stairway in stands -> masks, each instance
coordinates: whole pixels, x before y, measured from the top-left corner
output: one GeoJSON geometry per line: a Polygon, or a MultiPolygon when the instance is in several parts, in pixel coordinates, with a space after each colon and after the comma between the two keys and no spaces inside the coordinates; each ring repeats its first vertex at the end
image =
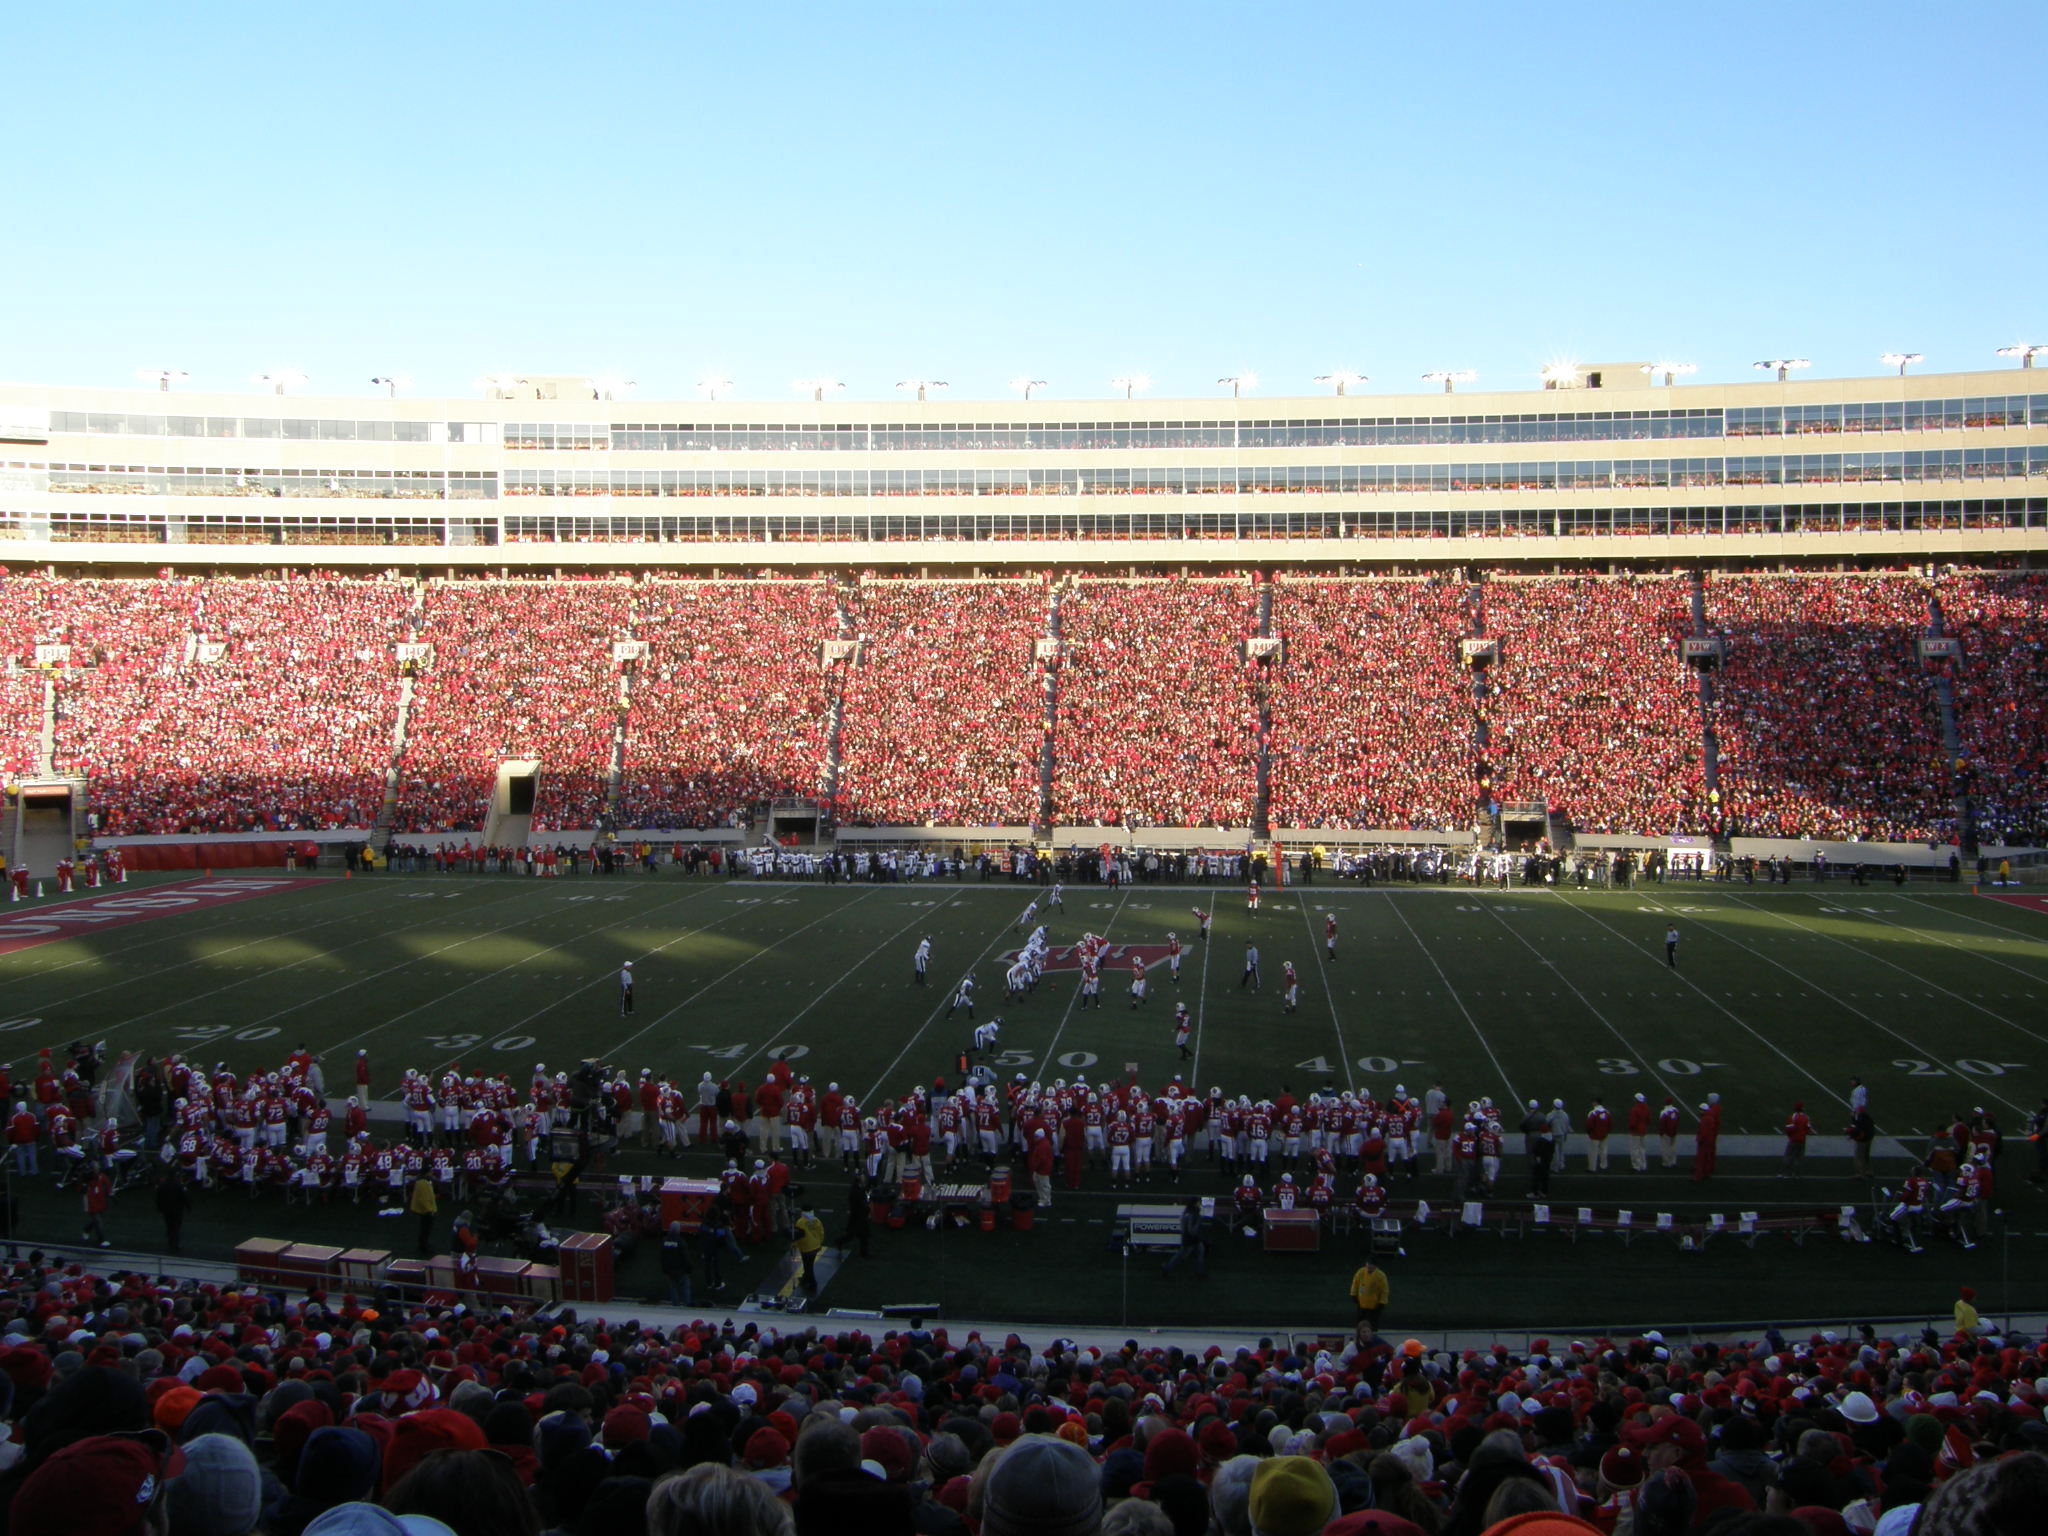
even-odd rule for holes
{"type": "Polygon", "coordinates": [[[54,760],[56,717],[56,686],[53,679],[46,678],[43,684],[43,697],[42,720],[38,751],[38,772],[44,776],[52,776],[55,772],[54,760]]]}
{"type": "MultiPolygon", "coordinates": [[[[1719,783],[1719,743],[1714,724],[1715,704],[1715,668],[1703,662],[1695,666],[1700,714],[1702,764],[1702,786],[1711,807],[1709,830],[1717,849],[1725,856],[1727,849],[1725,822],[1720,814],[1719,783]]],[[[1713,637],[1707,615],[1704,572],[1695,568],[1690,579],[1691,637],[1703,640],[1713,637]]]]}
{"type": "MultiPolygon", "coordinates": [[[[1038,826],[1049,834],[1055,816],[1054,785],[1056,769],[1059,659],[1041,664],[1044,706],[1039,765],[1038,826]]],[[[1047,613],[1047,636],[1058,648],[1058,655],[1064,658],[1062,603],[1069,588],[1066,583],[1056,583],[1050,589],[1047,613]]]]}
{"type": "Polygon", "coordinates": [[[370,846],[380,852],[387,851],[395,823],[401,774],[415,683],[414,677],[409,674],[401,676],[399,698],[395,716],[390,757],[384,776],[383,797],[369,837],[370,846]]]}
{"type": "MultiPolygon", "coordinates": [[[[1974,799],[1967,774],[1958,724],[1952,672],[1951,667],[1942,667],[1931,671],[1945,758],[1950,770],[1952,792],[1956,815],[1959,845],[1967,853],[1973,853],[1978,844],[1974,799]]],[[[1929,620],[1927,639],[1948,639],[1943,609],[1938,592],[1930,589],[1928,597],[1929,620]]]]}
{"type": "MultiPolygon", "coordinates": [[[[1257,707],[1258,724],[1256,742],[1253,824],[1256,836],[1263,841],[1271,839],[1271,748],[1273,717],[1272,701],[1273,687],[1271,672],[1274,662],[1270,655],[1258,658],[1252,687],[1257,707]]],[[[1274,579],[1271,570],[1259,575],[1257,606],[1257,635],[1263,639],[1273,638],[1274,579]]]]}
{"type": "MultiPolygon", "coordinates": [[[[821,801],[825,809],[820,828],[821,835],[825,829],[824,818],[835,819],[842,768],[842,741],[845,716],[845,665],[859,665],[857,653],[848,663],[827,668],[827,714],[818,785],[821,801]]],[[[858,640],[859,630],[854,608],[858,593],[854,578],[846,576],[834,580],[833,595],[839,639],[850,641],[858,640]]]]}

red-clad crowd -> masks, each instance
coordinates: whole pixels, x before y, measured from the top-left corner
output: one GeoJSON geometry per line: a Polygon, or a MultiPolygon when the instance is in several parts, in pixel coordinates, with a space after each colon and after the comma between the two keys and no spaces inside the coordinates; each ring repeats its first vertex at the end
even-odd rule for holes
{"type": "Polygon", "coordinates": [[[1487,631],[1500,640],[1500,661],[1488,671],[1489,760],[1494,768],[1494,796],[1502,802],[1545,800],[1552,815],[1564,813],[1580,832],[1665,834],[1704,830],[1704,767],[1698,682],[1683,659],[1680,641],[1692,632],[1689,584],[1680,579],[1589,578],[1495,579],[1486,588],[1487,631]]]}
{"type": "Polygon", "coordinates": [[[2048,1489],[2048,1347],[1998,1335],[1963,1297],[1940,1331],[1693,1341],[1651,1331],[1449,1351],[1360,1329],[1307,1344],[1088,1344],[911,1325],[890,1331],[546,1314],[356,1293],[221,1285],[51,1263],[38,1252],[0,1269],[1,1512],[11,1536],[252,1536],[533,1536],[546,1531],[692,1536],[1124,1536],[1683,1536],[1717,1530],[1812,1536],[2012,1536],[2035,1529],[2048,1489]]]}
{"type": "MultiPolygon", "coordinates": [[[[389,653],[404,602],[398,585],[313,574],[278,578],[63,579],[9,576],[0,591],[9,654],[18,666],[32,664],[37,642],[69,646],[68,659],[57,667],[53,767],[86,775],[99,830],[110,833],[307,829],[367,824],[376,814],[391,757],[398,688],[389,653]]],[[[42,724],[40,686],[10,678],[6,724],[12,756],[33,768],[42,724]]]]}
{"type": "Polygon", "coordinates": [[[1255,804],[1258,706],[1252,689],[1258,666],[1246,660],[1243,643],[1257,631],[1257,588],[1246,579],[1074,580],[1061,601],[1061,637],[1067,648],[1059,671],[1054,801],[1060,819],[1077,823],[1243,828],[1249,824],[1255,804]]]}
{"type": "Polygon", "coordinates": [[[594,826],[620,763],[615,825],[656,830],[731,825],[766,799],[815,796],[836,777],[838,817],[859,824],[1017,825],[1036,819],[1047,677],[1035,652],[1058,603],[1064,652],[1054,669],[1054,813],[1065,822],[1241,828],[1253,819],[1261,745],[1270,747],[1270,823],[1276,827],[1462,827],[1480,800],[1547,800],[1587,832],[1731,831],[1765,836],[1920,840],[1953,832],[1956,771],[1942,750],[1936,691],[1916,652],[1935,594],[1965,651],[1952,675],[1963,770],[1987,841],[2048,837],[2048,579],[2034,573],[1717,575],[1707,589],[1708,626],[1730,645],[1714,684],[1723,806],[1707,809],[1697,686],[1676,649],[1691,625],[1686,584],[1673,578],[1503,578],[1487,583],[1483,617],[1465,579],[1357,578],[1042,580],[576,579],[408,581],[336,577],[0,578],[0,766],[14,778],[40,768],[45,678],[55,683],[54,767],[86,774],[101,833],[368,827],[382,807],[401,695],[394,641],[433,648],[416,673],[397,785],[396,831],[482,830],[501,763],[539,758],[535,832],[594,826]],[[1481,706],[1457,643],[1481,628],[1502,647],[1481,706]],[[1269,595],[1274,656],[1246,657],[1269,595]],[[37,668],[38,645],[68,646],[68,657],[37,668]],[[645,658],[614,658],[620,640],[645,643],[645,658]],[[833,641],[856,642],[856,657],[828,656],[833,641]]]}
{"type": "Polygon", "coordinates": [[[398,795],[397,830],[482,829],[499,768],[507,760],[536,757],[543,765],[532,813],[534,831],[592,827],[606,796],[621,705],[613,641],[627,638],[634,588],[617,579],[487,580],[434,581],[425,590],[412,639],[432,646],[432,659],[416,679],[398,795]]]}
{"type": "Polygon", "coordinates": [[[1981,841],[2038,845],[2048,838],[2048,576],[2036,571],[2003,574],[1961,573],[1946,575],[1937,584],[1946,630],[1962,641],[1963,664],[1952,669],[1957,726],[1976,807],[1981,841]]]}
{"type": "Polygon", "coordinates": [[[1271,822],[1276,827],[1378,827],[1412,829],[1470,826],[1476,801],[1470,680],[1459,666],[1458,639],[1469,631],[1458,585],[1437,580],[1296,579],[1277,581],[1272,625],[1286,648],[1275,686],[1272,716],[1271,822]]]}
{"type": "Polygon", "coordinates": [[[1047,634],[1048,592],[1043,580],[1017,581],[869,581],[861,587],[856,617],[861,647],[858,663],[845,673],[837,804],[842,821],[872,824],[1027,825],[1037,820],[1046,677],[1034,647],[1047,634]]]}
{"type": "Polygon", "coordinates": [[[1918,841],[1929,839],[1954,816],[1933,691],[1918,658],[1916,641],[1929,627],[1928,583],[1914,574],[1714,577],[1706,599],[1709,625],[1728,640],[1728,655],[1719,672],[1715,713],[1724,809],[1732,832],[1765,837],[1918,841]]]}
{"type": "Polygon", "coordinates": [[[617,813],[618,826],[661,829],[725,825],[757,801],[818,795],[833,680],[824,663],[823,643],[840,634],[833,589],[824,579],[692,581],[652,579],[635,588],[634,635],[649,644],[649,655],[636,665],[617,813]]]}

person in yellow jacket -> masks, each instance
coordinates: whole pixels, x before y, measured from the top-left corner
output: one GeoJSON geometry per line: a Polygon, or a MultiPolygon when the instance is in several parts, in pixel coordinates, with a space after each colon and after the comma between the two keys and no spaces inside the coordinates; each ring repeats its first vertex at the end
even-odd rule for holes
{"type": "Polygon", "coordinates": [[[794,1245],[802,1267],[801,1280],[806,1292],[815,1296],[817,1290],[815,1267],[817,1258],[825,1243],[825,1235],[823,1225],[814,1209],[806,1208],[796,1222],[794,1229],[794,1245]]]}
{"type": "Polygon", "coordinates": [[[438,1211],[438,1205],[433,1185],[429,1177],[423,1176],[416,1181],[411,1190],[408,1207],[409,1211],[419,1218],[418,1252],[424,1256],[431,1254],[434,1221],[438,1211]]]}
{"type": "Polygon", "coordinates": [[[1359,1320],[1369,1322],[1376,1331],[1382,1313],[1389,1300],[1390,1290],[1388,1276],[1368,1259],[1357,1270],[1351,1280],[1350,1293],[1357,1306],[1359,1320]]]}

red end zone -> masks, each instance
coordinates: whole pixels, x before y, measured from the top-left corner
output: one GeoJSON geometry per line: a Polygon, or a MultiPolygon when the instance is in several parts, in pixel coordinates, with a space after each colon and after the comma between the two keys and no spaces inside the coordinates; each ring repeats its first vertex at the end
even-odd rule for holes
{"type": "Polygon", "coordinates": [[[179,882],[126,894],[114,894],[38,908],[15,917],[0,918],[0,955],[81,934],[99,932],[163,917],[230,904],[328,881],[304,877],[222,877],[179,882]]]}
{"type": "Polygon", "coordinates": [[[2036,894],[1982,893],[1991,899],[2020,907],[2037,913],[2048,914],[2048,895],[2036,894]]]}

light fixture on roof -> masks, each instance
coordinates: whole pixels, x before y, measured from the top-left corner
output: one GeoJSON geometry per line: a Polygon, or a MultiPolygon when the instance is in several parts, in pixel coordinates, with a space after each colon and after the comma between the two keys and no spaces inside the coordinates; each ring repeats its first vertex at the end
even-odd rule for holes
{"type": "Polygon", "coordinates": [[[1996,355],[2003,357],[2019,357],[2021,369],[2031,369],[2034,365],[2034,358],[2039,355],[2048,354],[2048,345],[2038,344],[2021,344],[1998,348],[1996,355]]]}
{"type": "Polygon", "coordinates": [[[636,385],[637,381],[614,375],[595,376],[589,381],[593,392],[593,398],[607,401],[624,397],[625,392],[636,385]]]}
{"type": "Polygon", "coordinates": [[[1233,391],[1233,398],[1241,398],[1243,389],[1256,389],[1258,382],[1256,373],[1246,372],[1238,375],[1221,377],[1217,381],[1218,385],[1229,384],[1233,391]]]}
{"type": "Polygon", "coordinates": [[[1315,377],[1314,382],[1326,385],[1334,385],[1336,396],[1345,396],[1348,392],[1349,387],[1369,382],[1368,376],[1359,373],[1347,371],[1338,371],[1315,377]]]}
{"type": "Polygon", "coordinates": [[[1582,377],[1582,370],[1575,362],[1561,361],[1549,364],[1541,371],[1544,388],[1553,390],[1578,388],[1582,377]]]}
{"type": "Polygon", "coordinates": [[[1036,389],[1046,387],[1047,381],[1040,379],[1033,379],[1025,377],[1011,379],[1009,387],[1020,392],[1025,400],[1029,401],[1036,389]]]}
{"type": "Polygon", "coordinates": [[[1666,362],[1642,364],[1639,371],[1654,378],[1661,373],[1665,387],[1671,387],[1675,377],[1689,375],[1697,372],[1697,365],[1693,363],[1666,362]]]}
{"type": "Polygon", "coordinates": [[[171,369],[138,369],[135,376],[142,381],[155,383],[161,392],[169,392],[174,381],[183,381],[189,378],[187,371],[171,369]]]}
{"type": "Polygon", "coordinates": [[[734,381],[728,377],[718,374],[713,374],[697,381],[697,389],[710,400],[716,401],[728,395],[734,387],[734,381]]]}
{"type": "Polygon", "coordinates": [[[497,398],[511,399],[520,382],[517,376],[504,374],[483,376],[474,382],[474,386],[497,398]]]}
{"type": "Polygon", "coordinates": [[[275,394],[283,396],[289,388],[304,384],[308,380],[304,374],[293,370],[278,370],[253,376],[255,382],[272,386],[275,394]]]}
{"type": "Polygon", "coordinates": [[[1476,378],[1476,370],[1438,370],[1425,373],[1422,377],[1424,382],[1441,383],[1445,394],[1454,393],[1456,384],[1469,382],[1476,378]]]}
{"type": "Polygon", "coordinates": [[[1753,362],[1753,367],[1758,371],[1774,372],[1779,383],[1786,381],[1790,371],[1811,367],[1810,360],[1799,358],[1775,358],[1753,362]]]}
{"type": "Polygon", "coordinates": [[[410,387],[411,383],[409,376],[399,374],[395,375],[373,377],[370,381],[373,385],[385,385],[389,397],[394,397],[400,387],[410,387]]]}
{"type": "Polygon", "coordinates": [[[1881,361],[1887,365],[1896,367],[1899,376],[1904,377],[1909,366],[1923,361],[1923,354],[1915,352],[1889,352],[1881,356],[1881,361]]]}
{"type": "Polygon", "coordinates": [[[1124,391],[1127,400],[1131,399],[1135,391],[1150,388],[1152,382],[1147,374],[1135,373],[1116,377],[1110,381],[1113,387],[1120,388],[1124,391]]]}
{"type": "Polygon", "coordinates": [[[821,403],[827,393],[843,390],[845,386],[842,382],[827,376],[820,376],[800,379],[793,381],[792,387],[799,390],[806,390],[812,392],[814,401],[821,403]]]}
{"type": "Polygon", "coordinates": [[[919,402],[926,401],[928,391],[942,389],[950,387],[947,381],[930,379],[913,378],[899,381],[895,387],[902,391],[914,391],[919,402]]]}

